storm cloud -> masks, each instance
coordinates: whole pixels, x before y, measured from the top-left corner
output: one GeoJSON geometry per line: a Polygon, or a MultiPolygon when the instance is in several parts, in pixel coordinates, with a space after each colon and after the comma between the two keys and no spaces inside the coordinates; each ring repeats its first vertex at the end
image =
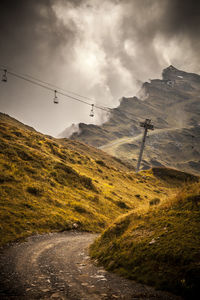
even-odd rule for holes
{"type": "MultiPolygon", "coordinates": [[[[152,78],[160,78],[162,69],[171,64],[178,68],[188,71],[200,73],[200,44],[199,40],[200,28],[200,2],[183,0],[84,0],[19,0],[15,1],[7,0],[2,0],[0,4],[0,29],[1,33],[0,54],[0,64],[5,65],[21,73],[29,73],[41,79],[57,85],[64,89],[73,91],[93,99],[98,104],[115,107],[122,96],[131,96],[135,95],[142,82],[152,78]]],[[[0,104],[1,110],[33,126],[44,133],[55,135],[73,123],[82,122],[91,122],[88,111],[89,107],[62,98],[58,107],[53,106],[51,99],[54,96],[40,89],[14,79],[10,79],[7,86],[1,84],[0,104]]],[[[106,117],[101,111],[96,111],[92,122],[96,123],[104,121],[106,117]]]]}

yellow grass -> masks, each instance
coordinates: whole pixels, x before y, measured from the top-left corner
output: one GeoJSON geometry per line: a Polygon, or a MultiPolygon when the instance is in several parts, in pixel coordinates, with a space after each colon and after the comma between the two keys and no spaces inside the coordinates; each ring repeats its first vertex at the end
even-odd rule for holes
{"type": "Polygon", "coordinates": [[[106,228],[117,217],[134,209],[141,210],[148,210],[150,201],[159,198],[160,204],[170,195],[174,194],[181,182],[175,179],[173,184],[154,175],[152,170],[137,174],[125,164],[101,151],[76,141],[71,141],[67,139],[55,139],[39,133],[6,115],[0,114],[0,166],[1,170],[0,181],[0,227],[1,245],[19,238],[38,233],[65,230],[76,228],[80,230],[99,232],[106,228]]]}

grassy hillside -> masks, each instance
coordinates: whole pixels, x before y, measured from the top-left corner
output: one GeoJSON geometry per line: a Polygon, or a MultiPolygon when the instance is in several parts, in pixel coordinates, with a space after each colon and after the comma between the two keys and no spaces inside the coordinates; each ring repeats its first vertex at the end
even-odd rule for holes
{"type": "MultiPolygon", "coordinates": [[[[98,259],[107,269],[132,279],[151,285],[153,285],[160,289],[168,290],[183,296],[188,299],[198,299],[200,275],[200,182],[187,184],[178,192],[176,196],[169,198],[163,203],[159,204],[159,201],[151,202],[150,209],[136,209],[124,216],[119,218],[109,228],[105,230],[101,236],[91,247],[91,253],[93,257],[98,259]]],[[[171,176],[167,176],[162,170],[156,169],[155,176],[161,176],[163,180],[170,181],[171,176]]]]}
{"type": "MultiPolygon", "coordinates": [[[[179,179],[173,175],[174,180],[168,181],[164,180],[153,171],[144,172],[136,175],[133,170],[119,160],[106,154],[99,150],[76,141],[71,141],[67,139],[56,139],[40,134],[29,127],[4,114],[0,114],[0,166],[1,170],[0,179],[0,229],[1,245],[18,238],[38,233],[76,228],[80,230],[87,230],[95,232],[99,232],[107,226],[117,217],[135,208],[148,206],[150,202],[158,198],[160,202],[164,202],[167,197],[176,193],[177,189],[188,176],[179,179]]],[[[193,180],[193,177],[188,179],[193,180]]]]}
{"type": "Polygon", "coordinates": [[[146,204],[149,200],[154,199],[162,191],[162,199],[169,190],[169,185],[164,185],[151,174],[146,179],[139,175],[135,176],[133,170],[118,160],[92,147],[87,146],[78,142],[65,139],[57,140],[43,135],[4,114],[0,114],[0,164],[1,168],[0,181],[0,228],[1,244],[32,234],[57,230],[64,230],[74,228],[98,232],[105,228],[111,221],[120,215],[127,212],[135,207],[146,204]]]}

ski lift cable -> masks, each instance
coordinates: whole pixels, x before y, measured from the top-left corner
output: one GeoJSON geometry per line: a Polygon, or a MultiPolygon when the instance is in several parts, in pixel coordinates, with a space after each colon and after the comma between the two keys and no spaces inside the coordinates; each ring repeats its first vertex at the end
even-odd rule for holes
{"type": "MultiPolygon", "coordinates": [[[[7,70],[5,66],[3,65],[1,65],[1,71],[5,71],[6,69],[6,73],[36,85],[51,91],[54,92],[56,86],[53,85],[44,81],[42,81],[33,77],[33,76],[28,75],[26,78],[26,75],[21,75],[18,73],[7,70]]],[[[88,106],[92,106],[93,102],[92,104],[88,102],[78,98],[70,95],[64,92],[62,92],[62,89],[58,87],[57,86],[58,89],[56,90],[57,94],[59,94],[63,96],[82,103],[88,105],[88,106]]],[[[94,104],[93,107],[108,112],[112,112],[113,108],[102,106],[101,106],[94,104]]],[[[127,111],[116,108],[113,109],[116,111],[121,112],[129,115],[134,117],[135,119],[135,115],[127,111]]],[[[127,116],[125,117],[131,120],[133,120],[127,117],[127,116]]],[[[80,96],[83,97],[85,96],[80,96]]]]}
{"type": "MultiPolygon", "coordinates": [[[[7,74],[9,74],[21,79],[22,79],[31,83],[35,85],[37,85],[41,87],[51,91],[55,91],[55,89],[51,87],[47,86],[43,81],[43,84],[37,81],[36,80],[38,79],[33,80],[21,75],[7,70],[7,74]]],[[[86,104],[86,105],[91,106],[92,104],[88,102],[73,96],[67,94],[58,90],[57,89],[57,94],[59,94],[63,96],[67,97],[80,102],[86,104]]],[[[111,109],[103,107],[96,105],[93,106],[97,108],[98,109],[103,110],[108,112],[111,109]]],[[[0,69],[3,71],[6,69],[0,69]]]]}
{"type": "MultiPolygon", "coordinates": [[[[21,79],[22,79],[33,84],[41,87],[54,92],[55,90],[54,88],[47,86],[46,85],[33,80],[25,77],[23,76],[10,71],[7,71],[7,74],[9,74],[21,79]]],[[[67,94],[59,91],[58,89],[56,93],[61,95],[72,99],[83,103],[88,105],[91,106],[91,104],[81,99],[79,99],[70,95],[67,94]]]]}
{"type": "MultiPolygon", "coordinates": [[[[8,71],[10,70],[5,69],[1,69],[1,71],[5,71],[6,70],[7,74],[9,74],[16,77],[31,83],[33,84],[41,87],[54,92],[55,90],[54,88],[46,85],[48,83],[43,82],[43,83],[38,82],[38,80],[36,79],[32,80],[34,79],[26,78],[26,77],[14,72],[8,71]]],[[[57,89],[57,94],[59,94],[61,95],[69,98],[80,102],[85,104],[89,106],[93,105],[92,104],[88,102],[73,96],[69,95],[66,93],[62,92],[58,90],[57,89]]],[[[108,108],[99,106],[94,104],[94,107],[98,109],[103,110],[107,112],[108,112],[112,109],[108,108]]],[[[31,77],[30,75],[29,77],[31,77]]]]}
{"type": "Polygon", "coordinates": [[[0,67],[5,69],[2,69],[4,70],[6,69],[9,73],[9,71],[11,72],[18,73],[18,75],[20,75],[24,77],[27,77],[33,80],[49,86],[54,88],[55,89],[59,89],[61,91],[72,94],[79,97],[92,101],[92,103],[91,104],[95,102],[95,100],[89,97],[81,95],[73,91],[68,90],[64,89],[61,88],[56,85],[52,84],[37,78],[31,75],[23,73],[16,72],[11,68],[7,66],[1,64],[0,67]]]}
{"type": "Polygon", "coordinates": [[[31,83],[46,89],[52,91],[54,91],[54,89],[43,84],[30,79],[24,77],[24,76],[14,73],[10,71],[6,71],[8,72],[6,73],[16,77],[24,80],[31,83]]]}

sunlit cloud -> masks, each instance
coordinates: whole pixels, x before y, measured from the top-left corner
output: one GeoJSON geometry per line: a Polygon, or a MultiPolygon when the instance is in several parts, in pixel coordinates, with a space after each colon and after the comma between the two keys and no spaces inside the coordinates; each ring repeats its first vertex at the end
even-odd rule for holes
{"type": "MultiPolygon", "coordinates": [[[[200,63],[199,20],[198,9],[200,5],[194,0],[168,0],[164,1],[128,0],[39,0],[19,1],[9,1],[2,7],[0,21],[2,42],[0,48],[2,63],[7,64],[19,71],[31,74],[39,78],[57,85],[68,91],[73,91],[79,94],[90,98],[88,102],[103,106],[116,107],[119,103],[119,99],[124,96],[131,97],[135,95],[143,82],[151,78],[160,78],[163,69],[171,64],[178,68],[193,72],[200,73],[200,63]],[[197,5],[197,9],[188,9],[197,5]]],[[[22,121],[31,125],[42,132],[55,135],[71,124],[81,122],[98,124],[106,120],[107,115],[99,110],[95,110],[95,117],[91,119],[89,115],[90,107],[61,97],[60,106],[56,108],[49,104],[53,95],[27,85],[14,80],[7,90],[2,89],[2,110],[16,117],[23,116],[22,121]],[[51,122],[52,116],[55,122],[51,122]],[[25,107],[29,108],[25,112],[25,107]]]]}

